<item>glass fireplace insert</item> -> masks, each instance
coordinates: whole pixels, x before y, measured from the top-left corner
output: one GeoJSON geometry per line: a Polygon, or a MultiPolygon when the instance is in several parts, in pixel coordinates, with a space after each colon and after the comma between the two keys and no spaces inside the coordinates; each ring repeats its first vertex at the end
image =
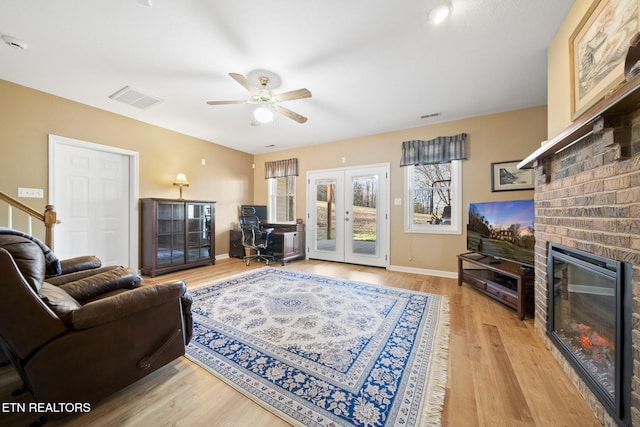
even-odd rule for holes
{"type": "Polygon", "coordinates": [[[547,333],[551,340],[574,368],[611,415],[621,425],[630,425],[631,335],[631,289],[625,282],[625,264],[586,252],[551,243],[548,252],[549,309],[547,333]]]}

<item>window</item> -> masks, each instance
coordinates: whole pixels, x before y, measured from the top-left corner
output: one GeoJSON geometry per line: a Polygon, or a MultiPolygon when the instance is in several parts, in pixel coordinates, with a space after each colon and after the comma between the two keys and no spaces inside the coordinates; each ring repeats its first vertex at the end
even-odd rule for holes
{"type": "Polygon", "coordinates": [[[295,222],[295,210],[296,176],[286,176],[288,177],[268,178],[269,194],[269,202],[268,206],[269,212],[269,222],[282,223],[295,222]]]}
{"type": "Polygon", "coordinates": [[[425,165],[405,166],[405,232],[448,234],[461,234],[461,160],[453,160],[449,162],[425,165]]]}

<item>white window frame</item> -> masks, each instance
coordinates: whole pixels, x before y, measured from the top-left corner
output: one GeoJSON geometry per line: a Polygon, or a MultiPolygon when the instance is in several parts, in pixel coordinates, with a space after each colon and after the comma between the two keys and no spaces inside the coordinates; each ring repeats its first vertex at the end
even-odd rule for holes
{"type": "MultiPolygon", "coordinates": [[[[296,221],[295,217],[296,201],[296,176],[286,176],[288,177],[272,178],[267,179],[268,189],[268,214],[269,222],[280,223],[295,223],[296,221]],[[289,197],[293,197],[293,206],[292,219],[288,221],[279,220],[277,217],[278,205],[278,199],[284,195],[287,201],[289,197]],[[278,194],[278,188],[277,183],[279,179],[283,179],[292,180],[293,191],[290,193],[286,192],[286,194],[278,194]]],[[[288,181],[285,187],[289,188],[288,181]]]]}
{"type": "Polygon", "coordinates": [[[451,181],[452,201],[451,224],[415,224],[413,220],[414,200],[413,176],[414,170],[414,166],[409,166],[403,167],[404,171],[404,184],[405,192],[404,215],[404,231],[408,233],[449,234],[462,234],[462,160],[451,160],[451,181]]]}

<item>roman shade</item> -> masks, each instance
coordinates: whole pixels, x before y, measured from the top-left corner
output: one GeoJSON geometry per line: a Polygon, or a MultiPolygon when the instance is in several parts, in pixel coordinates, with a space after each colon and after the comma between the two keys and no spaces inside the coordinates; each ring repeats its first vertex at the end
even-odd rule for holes
{"type": "Polygon", "coordinates": [[[446,163],[455,160],[462,160],[466,159],[466,149],[465,144],[467,133],[462,133],[454,136],[442,136],[429,140],[418,140],[404,141],[402,144],[402,156],[400,166],[409,166],[442,163],[446,163]]]}
{"type": "Polygon", "coordinates": [[[265,179],[284,177],[291,176],[298,176],[298,158],[293,158],[289,159],[269,162],[265,162],[265,179]]]}

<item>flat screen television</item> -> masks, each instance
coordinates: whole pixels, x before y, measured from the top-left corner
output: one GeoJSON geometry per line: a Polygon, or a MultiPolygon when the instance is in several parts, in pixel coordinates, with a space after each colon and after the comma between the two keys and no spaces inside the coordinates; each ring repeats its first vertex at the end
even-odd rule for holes
{"type": "Polygon", "coordinates": [[[242,205],[240,209],[241,214],[242,213],[244,208],[249,208],[253,207],[255,210],[255,214],[259,219],[261,223],[265,223],[268,221],[267,214],[267,206],[265,205],[242,205]]]}
{"type": "Polygon", "coordinates": [[[533,199],[520,200],[500,201],[477,203],[469,203],[468,208],[467,239],[467,250],[495,258],[515,262],[530,267],[534,266],[534,248],[535,244],[534,229],[534,220],[535,212],[533,199]]]}

